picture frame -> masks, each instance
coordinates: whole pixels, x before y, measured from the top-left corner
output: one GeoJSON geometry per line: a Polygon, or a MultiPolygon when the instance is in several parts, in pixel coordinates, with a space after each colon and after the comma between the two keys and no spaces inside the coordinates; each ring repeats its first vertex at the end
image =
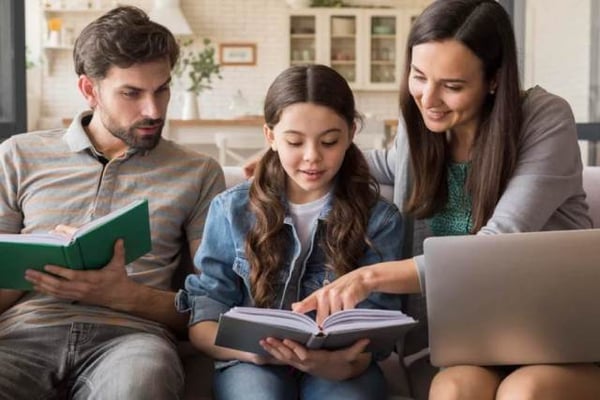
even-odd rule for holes
{"type": "Polygon", "coordinates": [[[251,66],[256,65],[256,43],[221,43],[219,46],[219,61],[222,66],[251,66]]]}

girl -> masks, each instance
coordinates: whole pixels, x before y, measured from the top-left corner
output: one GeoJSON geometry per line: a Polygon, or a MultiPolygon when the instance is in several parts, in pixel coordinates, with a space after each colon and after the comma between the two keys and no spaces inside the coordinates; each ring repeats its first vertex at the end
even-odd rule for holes
{"type": "MultiPolygon", "coordinates": [[[[211,204],[202,243],[195,257],[195,264],[203,273],[187,277],[184,293],[178,294],[178,309],[191,311],[189,335],[193,345],[218,360],[214,388],[216,399],[385,399],[385,382],[372,354],[362,352],[369,341],[361,340],[348,348],[335,351],[311,350],[289,340],[264,339],[259,343],[272,356],[266,357],[214,346],[218,316],[235,306],[251,306],[290,309],[292,304],[342,275],[360,266],[399,258],[402,233],[401,215],[395,206],[380,199],[376,183],[370,175],[365,159],[352,141],[356,128],[357,114],[352,93],[345,80],[334,70],[325,66],[292,66],[279,75],[272,84],[266,96],[264,133],[270,148],[258,163],[254,180],[231,189],[216,197],[211,204]]],[[[358,307],[400,309],[399,296],[376,293],[367,297],[358,307]]]]}

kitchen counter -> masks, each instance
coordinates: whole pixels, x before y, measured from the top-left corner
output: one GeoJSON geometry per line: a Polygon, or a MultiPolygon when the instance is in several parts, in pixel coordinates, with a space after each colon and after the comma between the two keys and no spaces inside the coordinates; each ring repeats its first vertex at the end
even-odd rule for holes
{"type": "Polygon", "coordinates": [[[231,127],[229,126],[238,127],[248,127],[246,126],[254,127],[258,126],[261,127],[264,123],[264,118],[261,116],[250,116],[246,117],[229,119],[198,119],[190,120],[170,119],[168,123],[170,127],[176,128],[183,127],[215,127],[222,126],[231,127]]]}
{"type": "MultiPolygon", "coordinates": [[[[258,115],[229,119],[196,119],[192,120],[168,119],[163,132],[164,137],[183,144],[215,145],[215,134],[220,133],[229,133],[262,135],[262,128],[265,122],[263,116],[258,115]]],[[[386,142],[389,146],[394,137],[397,125],[397,119],[385,119],[384,123],[386,142]]],[[[71,122],[72,118],[62,118],[63,126],[67,127],[71,122]]]]}

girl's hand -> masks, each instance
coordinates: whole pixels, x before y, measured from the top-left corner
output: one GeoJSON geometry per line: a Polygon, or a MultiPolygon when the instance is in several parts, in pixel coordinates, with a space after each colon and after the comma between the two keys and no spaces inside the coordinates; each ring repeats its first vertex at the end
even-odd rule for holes
{"type": "Polygon", "coordinates": [[[311,350],[294,341],[286,339],[282,341],[274,338],[267,338],[260,342],[261,346],[274,357],[273,358],[281,363],[289,365],[303,372],[326,379],[335,380],[342,380],[350,378],[360,374],[367,368],[371,360],[371,353],[363,353],[369,342],[368,338],[357,341],[353,346],[342,349],[333,351],[323,350],[311,350]]]}
{"type": "Polygon", "coordinates": [[[267,364],[283,365],[284,363],[278,360],[271,356],[258,355],[258,354],[251,353],[247,353],[247,356],[240,360],[243,361],[251,363],[258,365],[269,365],[267,364]]]}

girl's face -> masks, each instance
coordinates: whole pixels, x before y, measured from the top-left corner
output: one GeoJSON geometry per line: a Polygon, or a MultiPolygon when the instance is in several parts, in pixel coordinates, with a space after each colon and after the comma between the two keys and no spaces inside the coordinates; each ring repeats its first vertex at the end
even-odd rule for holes
{"type": "Polygon", "coordinates": [[[290,202],[300,204],[319,199],[329,191],[336,175],[343,162],[345,154],[351,143],[355,127],[349,127],[345,120],[330,108],[312,103],[295,103],[283,109],[278,123],[270,130],[265,124],[264,131],[265,135],[272,149],[278,152],[281,163],[287,175],[287,197],[290,202]]]}
{"type": "Polygon", "coordinates": [[[409,91],[421,112],[424,122],[428,129],[434,132],[443,132],[450,131],[454,134],[473,138],[479,126],[481,109],[490,90],[495,89],[495,83],[485,81],[483,63],[470,49],[457,40],[449,40],[429,42],[417,45],[412,48],[412,60],[409,77],[409,91]]]}

